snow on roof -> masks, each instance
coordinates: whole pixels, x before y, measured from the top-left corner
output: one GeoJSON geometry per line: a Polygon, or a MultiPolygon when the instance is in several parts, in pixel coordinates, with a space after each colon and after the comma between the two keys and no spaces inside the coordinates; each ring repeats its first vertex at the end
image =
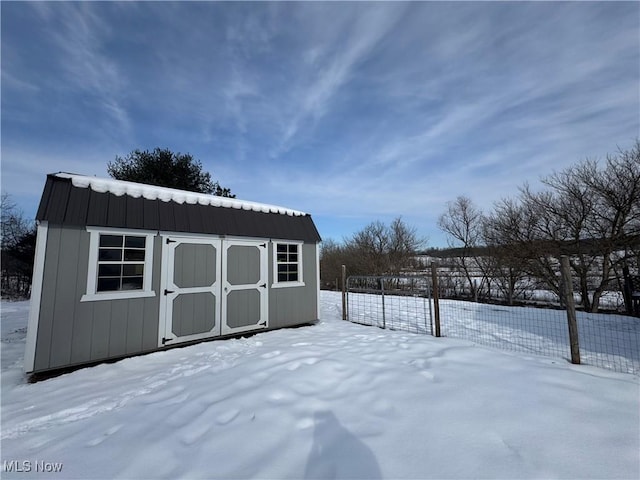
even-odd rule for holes
{"type": "Polygon", "coordinates": [[[82,188],[87,188],[100,193],[110,193],[117,196],[126,195],[135,198],[142,197],[149,200],[160,200],[164,202],[172,201],[181,204],[198,204],[218,207],[251,210],[266,213],[275,213],[292,216],[303,216],[307,213],[278,206],[230,198],[211,195],[131,182],[65,173],[61,172],[54,175],[57,177],[70,179],[75,187],[82,188]]]}

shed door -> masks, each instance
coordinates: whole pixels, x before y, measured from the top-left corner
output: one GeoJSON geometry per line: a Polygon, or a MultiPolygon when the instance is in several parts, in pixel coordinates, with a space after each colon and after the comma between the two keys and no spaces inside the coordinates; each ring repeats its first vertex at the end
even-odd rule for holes
{"type": "Polygon", "coordinates": [[[164,335],[160,339],[160,345],[172,344],[221,335],[220,310],[221,239],[195,238],[165,237],[163,248],[164,267],[166,270],[163,275],[163,300],[164,312],[161,311],[160,333],[164,335]],[[164,329],[162,329],[162,320],[164,320],[164,329]]]}
{"type": "Polygon", "coordinates": [[[265,328],[268,326],[267,303],[267,241],[237,240],[223,240],[222,300],[222,334],[230,334],[265,328]]]}

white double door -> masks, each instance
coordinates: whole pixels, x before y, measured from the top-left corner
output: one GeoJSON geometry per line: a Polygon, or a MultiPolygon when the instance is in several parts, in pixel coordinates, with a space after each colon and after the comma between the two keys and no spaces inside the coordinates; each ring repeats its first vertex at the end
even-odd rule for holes
{"type": "Polygon", "coordinates": [[[162,237],[161,299],[160,306],[159,347],[184,342],[266,328],[268,324],[267,271],[267,241],[175,236],[167,235],[162,237]]]}

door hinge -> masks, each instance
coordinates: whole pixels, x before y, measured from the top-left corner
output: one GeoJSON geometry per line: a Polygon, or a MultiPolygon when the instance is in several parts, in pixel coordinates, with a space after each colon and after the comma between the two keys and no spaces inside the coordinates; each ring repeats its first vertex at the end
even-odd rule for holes
{"type": "Polygon", "coordinates": [[[266,288],[267,284],[265,283],[261,285],[260,284],[260,288],[266,288]]]}
{"type": "Polygon", "coordinates": [[[264,243],[260,245],[261,247],[266,248],[267,244],[265,243],[264,243]]]}
{"type": "Polygon", "coordinates": [[[166,244],[175,243],[176,243],[176,241],[169,238],[166,238],[166,244]]]}
{"type": "Polygon", "coordinates": [[[258,324],[258,325],[266,328],[266,321],[264,321],[258,324]]]}
{"type": "Polygon", "coordinates": [[[171,291],[167,289],[164,290],[164,295],[168,295],[169,294],[174,293],[174,291],[171,291]]]}
{"type": "Polygon", "coordinates": [[[167,338],[163,337],[162,339],[162,343],[163,345],[173,340],[172,338],[167,338]]]}

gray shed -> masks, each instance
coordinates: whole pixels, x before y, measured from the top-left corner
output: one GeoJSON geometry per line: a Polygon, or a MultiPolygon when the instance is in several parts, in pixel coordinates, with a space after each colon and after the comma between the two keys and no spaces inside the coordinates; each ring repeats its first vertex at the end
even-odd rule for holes
{"type": "Polygon", "coordinates": [[[62,173],[48,175],[37,215],[37,244],[25,357],[25,372],[34,373],[144,353],[190,342],[311,323],[319,319],[319,234],[310,216],[302,212],[269,205],[128,182],[62,173]]]}

